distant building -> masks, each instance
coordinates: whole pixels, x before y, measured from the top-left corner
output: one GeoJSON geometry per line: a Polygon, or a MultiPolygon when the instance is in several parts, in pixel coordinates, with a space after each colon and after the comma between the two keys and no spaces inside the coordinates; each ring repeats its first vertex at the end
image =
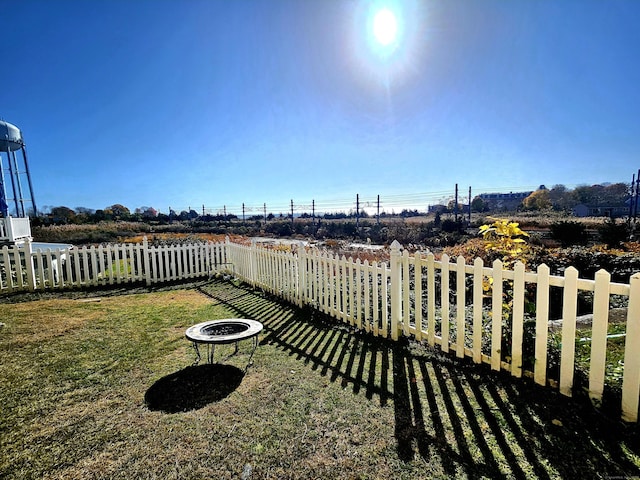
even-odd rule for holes
{"type": "Polygon", "coordinates": [[[489,210],[497,210],[506,211],[515,210],[519,207],[523,200],[533,193],[531,190],[526,192],[493,193],[483,193],[478,196],[487,204],[489,210]]]}
{"type": "Polygon", "coordinates": [[[629,214],[629,206],[630,198],[624,204],[612,205],[595,205],[577,204],[572,210],[573,215],[577,217],[604,216],[606,217],[617,218],[623,217],[629,214]]]}
{"type": "Polygon", "coordinates": [[[428,213],[442,213],[440,214],[447,212],[447,205],[437,204],[435,205],[429,205],[428,208],[428,213]]]}

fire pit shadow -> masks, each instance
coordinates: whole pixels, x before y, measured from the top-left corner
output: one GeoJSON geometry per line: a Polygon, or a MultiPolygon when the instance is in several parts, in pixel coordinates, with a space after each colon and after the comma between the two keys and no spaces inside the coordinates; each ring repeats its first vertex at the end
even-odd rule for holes
{"type": "Polygon", "coordinates": [[[190,366],[160,379],[151,386],[144,395],[145,403],[150,410],[171,413],[184,412],[201,408],[209,404],[222,400],[234,391],[241,383],[244,373],[241,369],[230,365],[220,364],[204,364],[206,365],[190,366]]]}

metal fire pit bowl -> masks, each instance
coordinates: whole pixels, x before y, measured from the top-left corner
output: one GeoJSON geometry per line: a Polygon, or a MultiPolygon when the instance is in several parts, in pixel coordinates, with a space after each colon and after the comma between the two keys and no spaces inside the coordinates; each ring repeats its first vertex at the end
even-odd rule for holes
{"type": "Polygon", "coordinates": [[[188,328],[185,333],[186,338],[191,341],[197,357],[193,365],[197,365],[201,359],[201,355],[199,349],[199,344],[206,344],[208,351],[207,355],[209,363],[214,363],[215,346],[221,344],[228,344],[235,343],[235,350],[232,355],[238,353],[238,342],[249,339],[253,339],[253,346],[247,367],[252,364],[252,358],[258,344],[258,334],[263,330],[263,325],[258,321],[247,319],[223,319],[221,320],[208,321],[197,324],[188,328]]]}

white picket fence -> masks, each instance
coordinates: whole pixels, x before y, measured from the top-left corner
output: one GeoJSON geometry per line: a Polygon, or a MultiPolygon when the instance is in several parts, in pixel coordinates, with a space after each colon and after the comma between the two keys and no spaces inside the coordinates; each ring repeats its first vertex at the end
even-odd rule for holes
{"type": "Polygon", "coordinates": [[[590,396],[596,403],[602,399],[605,383],[608,319],[611,295],[622,296],[628,302],[621,409],[623,421],[637,422],[640,403],[640,273],[633,275],[629,284],[612,283],[606,271],[597,272],[595,280],[580,279],[575,268],[569,267],[563,276],[553,276],[544,264],[534,272],[527,272],[522,264],[516,264],[514,270],[505,270],[500,260],[486,267],[480,258],[468,266],[464,258],[450,259],[445,255],[437,261],[432,253],[411,255],[396,242],[392,243],[389,263],[364,262],[322,251],[299,248],[294,252],[230,243],[199,243],[184,245],[150,246],[146,240],[140,244],[122,244],[26,254],[16,247],[0,249],[0,293],[27,290],[72,288],[140,282],[150,284],[208,277],[217,272],[229,272],[242,280],[299,306],[308,305],[366,332],[396,340],[402,336],[413,336],[460,358],[468,357],[477,363],[488,363],[493,370],[508,370],[514,377],[530,376],[540,385],[557,385],[562,394],[571,396],[574,384],[577,308],[579,291],[593,294],[593,317],[588,387],[590,396]],[[550,293],[552,288],[561,288],[562,316],[558,378],[548,378],[550,293]],[[512,299],[508,330],[503,330],[504,294],[512,299]],[[526,297],[533,292],[536,309],[532,320],[525,313],[526,297]],[[527,342],[534,358],[528,371],[524,357],[527,342]],[[526,334],[526,321],[535,322],[534,335],[526,334]]]}
{"type": "Polygon", "coordinates": [[[28,243],[23,246],[5,246],[0,249],[0,293],[30,290],[41,290],[71,288],[143,282],[147,285],[206,277],[228,268],[225,244],[209,242],[187,244],[150,246],[145,238],[142,243],[105,245],[57,250],[50,249],[33,251],[28,243]]]}
{"type": "Polygon", "coordinates": [[[595,280],[580,279],[575,268],[569,267],[563,276],[552,276],[547,265],[541,265],[536,272],[526,272],[523,264],[517,263],[513,271],[505,269],[499,260],[487,268],[479,258],[470,266],[462,256],[453,261],[445,254],[438,262],[432,253],[411,255],[394,241],[388,264],[349,259],[322,251],[300,249],[295,253],[235,244],[228,245],[227,255],[239,278],[298,305],[309,305],[353,326],[376,335],[396,339],[404,335],[439,346],[445,352],[453,351],[458,358],[471,357],[475,363],[488,363],[493,370],[508,370],[514,377],[530,376],[540,385],[557,385],[562,395],[571,396],[574,382],[578,292],[592,292],[594,301],[588,390],[594,402],[600,402],[604,391],[609,307],[611,295],[628,297],[621,416],[627,422],[637,422],[640,396],[640,273],[632,276],[629,285],[610,282],[610,274],[603,270],[597,273],[595,280]],[[559,359],[559,379],[548,378],[550,288],[562,288],[562,323],[559,359]],[[523,369],[523,352],[525,340],[525,292],[535,284],[535,323],[533,371],[523,369]],[[503,294],[507,291],[513,302],[509,319],[510,351],[503,352],[503,294]],[[484,290],[491,279],[489,294],[484,290]]]}

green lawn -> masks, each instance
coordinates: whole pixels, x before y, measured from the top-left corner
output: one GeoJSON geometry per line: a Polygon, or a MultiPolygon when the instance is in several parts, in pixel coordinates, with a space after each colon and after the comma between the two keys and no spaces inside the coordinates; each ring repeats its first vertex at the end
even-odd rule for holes
{"type": "MultiPolygon", "coordinates": [[[[394,343],[355,333],[310,310],[299,310],[240,285],[216,281],[200,287],[117,295],[110,291],[92,292],[100,298],[72,298],[68,295],[19,303],[0,303],[0,320],[7,325],[0,330],[0,479],[70,479],[115,478],[183,479],[440,478],[591,478],[640,474],[640,444],[637,427],[626,427],[595,412],[585,401],[565,398],[552,391],[452,359],[410,342],[394,343]],[[251,342],[242,343],[239,354],[218,365],[191,366],[195,356],[184,336],[185,328],[202,320],[233,317],[257,318],[265,324],[253,364],[243,376],[251,342]]],[[[230,346],[218,355],[233,352],[230,346]]]]}

